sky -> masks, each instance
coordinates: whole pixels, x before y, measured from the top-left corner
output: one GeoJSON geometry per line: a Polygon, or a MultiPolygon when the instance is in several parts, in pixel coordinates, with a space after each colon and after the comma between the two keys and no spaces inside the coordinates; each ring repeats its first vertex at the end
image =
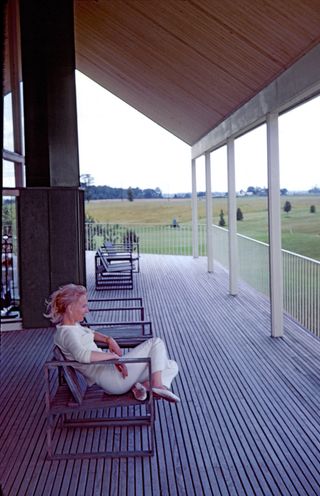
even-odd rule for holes
{"type": "Polygon", "coordinates": [[[138,187],[142,189],[159,187],[163,192],[170,193],[191,191],[191,148],[183,142],[125,103],[77,71],[76,83],[77,88],[78,126],[79,142],[80,170],[81,174],[91,174],[94,179],[94,184],[125,188],[132,187],[138,187]]]}
{"type": "MultiPolygon", "coordinates": [[[[124,188],[137,187],[142,189],[159,187],[164,194],[191,192],[191,147],[128,105],[76,70],[80,174],[90,174],[93,178],[93,184],[124,188]]],[[[279,117],[280,173],[280,187],[293,191],[305,191],[315,186],[320,187],[320,141],[319,137],[320,105],[320,95],[318,97],[284,114],[279,117]]],[[[266,126],[263,125],[235,140],[236,178],[236,191],[245,190],[250,186],[267,187],[266,138],[266,126]]],[[[227,165],[226,146],[211,154],[212,172],[212,191],[227,192],[227,165]]],[[[204,156],[197,160],[197,191],[205,191],[204,156]]],[[[5,164],[5,186],[14,186],[13,169],[5,164]]],[[[9,125],[5,125],[5,143],[12,142],[12,131],[9,125]]],[[[10,120],[8,110],[11,102],[5,100],[4,119],[10,120]]]]}

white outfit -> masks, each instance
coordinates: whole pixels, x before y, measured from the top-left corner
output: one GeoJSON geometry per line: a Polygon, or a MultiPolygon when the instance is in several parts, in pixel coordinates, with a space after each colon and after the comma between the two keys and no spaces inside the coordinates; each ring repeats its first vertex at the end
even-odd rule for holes
{"type": "MultiPolygon", "coordinates": [[[[146,363],[130,363],[126,364],[128,371],[128,376],[124,378],[115,366],[107,361],[98,364],[93,362],[88,366],[81,365],[81,363],[90,363],[91,351],[105,352],[96,345],[94,338],[94,332],[90,329],[77,324],[75,325],[58,325],[54,337],[54,343],[61,349],[68,361],[69,360],[80,362],[76,369],[81,371],[86,378],[89,386],[95,383],[101,387],[109,394],[122,394],[130,390],[136,382],[143,382],[148,380],[148,369],[146,363]]],[[[160,338],[152,338],[142,343],[125,354],[125,358],[136,358],[151,357],[151,368],[152,372],[162,371],[162,381],[164,386],[170,388],[172,381],[178,372],[178,366],[176,362],[168,359],[165,344],[160,338]]]]}

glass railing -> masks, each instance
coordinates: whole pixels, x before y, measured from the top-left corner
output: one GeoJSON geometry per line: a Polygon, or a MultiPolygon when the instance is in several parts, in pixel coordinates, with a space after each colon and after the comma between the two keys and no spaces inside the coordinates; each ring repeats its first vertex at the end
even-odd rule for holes
{"type": "MultiPolygon", "coordinates": [[[[180,255],[192,255],[192,231],[191,224],[164,225],[162,224],[146,225],[134,224],[127,225],[119,224],[110,224],[86,223],[86,250],[96,250],[106,241],[117,243],[122,243],[130,239],[134,241],[139,241],[139,247],[140,253],[180,255]]],[[[206,249],[205,225],[199,225],[199,255],[205,255],[206,249]]]]}

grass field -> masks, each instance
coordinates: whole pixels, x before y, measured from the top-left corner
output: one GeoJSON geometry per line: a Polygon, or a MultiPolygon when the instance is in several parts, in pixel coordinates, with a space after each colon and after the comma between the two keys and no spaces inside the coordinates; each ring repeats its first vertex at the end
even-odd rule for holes
{"type": "MultiPolygon", "coordinates": [[[[187,224],[191,222],[191,199],[164,199],[162,200],[136,200],[132,202],[125,200],[99,200],[86,202],[86,214],[92,216],[97,223],[144,224],[148,225],[161,224],[171,224],[173,217],[181,224],[187,224]]],[[[285,249],[320,261],[320,196],[313,196],[287,196],[281,197],[282,215],[282,245],[285,249]],[[283,206],[286,200],[290,201],[292,209],[288,215],[283,210],[283,206]],[[315,205],[316,212],[312,214],[310,210],[310,205],[315,205]]],[[[237,207],[241,208],[244,220],[237,222],[237,228],[239,233],[264,242],[268,242],[268,220],[267,197],[243,197],[237,199],[237,207]]],[[[223,209],[227,228],[228,218],[227,198],[213,198],[213,222],[218,225],[220,210],[223,209]]],[[[199,222],[205,222],[205,199],[200,199],[198,205],[199,222]]]]}

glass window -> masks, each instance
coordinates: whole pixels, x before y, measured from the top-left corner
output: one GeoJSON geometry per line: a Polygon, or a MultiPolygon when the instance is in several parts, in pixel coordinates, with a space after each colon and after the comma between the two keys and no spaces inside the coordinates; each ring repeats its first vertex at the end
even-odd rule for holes
{"type": "Polygon", "coordinates": [[[3,187],[6,188],[10,188],[15,187],[15,177],[14,164],[11,162],[4,160],[3,161],[3,187]]]}
{"type": "Polygon", "coordinates": [[[9,151],[14,151],[13,127],[12,102],[12,97],[11,92],[4,97],[3,122],[3,148],[9,151]]]}

